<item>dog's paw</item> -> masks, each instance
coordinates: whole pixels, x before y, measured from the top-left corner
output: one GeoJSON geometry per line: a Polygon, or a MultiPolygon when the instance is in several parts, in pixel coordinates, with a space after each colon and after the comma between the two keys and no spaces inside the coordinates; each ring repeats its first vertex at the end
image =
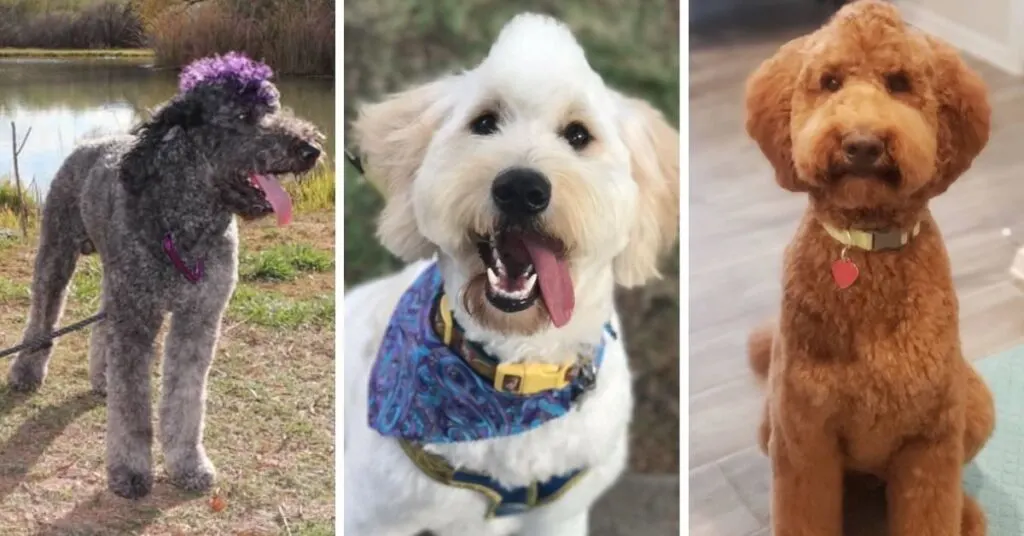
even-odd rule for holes
{"type": "Polygon", "coordinates": [[[30,363],[26,364],[19,359],[11,367],[8,374],[8,384],[13,391],[25,393],[33,392],[39,389],[42,384],[45,377],[45,370],[34,366],[30,363]]]}
{"type": "Polygon", "coordinates": [[[115,494],[121,497],[129,499],[139,499],[149,494],[152,489],[153,483],[153,476],[151,472],[142,472],[134,470],[124,466],[108,467],[108,488],[115,494]]]}
{"type": "Polygon", "coordinates": [[[212,463],[205,455],[200,453],[176,462],[168,462],[168,475],[172,484],[181,489],[191,492],[205,492],[211,488],[216,478],[216,471],[212,463]]]}

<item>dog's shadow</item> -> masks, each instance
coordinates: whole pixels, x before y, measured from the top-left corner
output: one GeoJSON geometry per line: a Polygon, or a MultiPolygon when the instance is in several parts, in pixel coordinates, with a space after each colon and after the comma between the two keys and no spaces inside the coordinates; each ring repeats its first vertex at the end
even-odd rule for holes
{"type": "Polygon", "coordinates": [[[844,527],[843,532],[844,536],[883,536],[888,534],[886,509],[886,489],[884,483],[870,476],[848,474],[844,480],[844,527]]]}
{"type": "MultiPolygon", "coordinates": [[[[71,423],[90,411],[104,404],[103,398],[89,391],[85,391],[55,404],[37,410],[15,430],[6,441],[0,444],[0,504],[23,484],[44,453],[71,423]]],[[[132,530],[140,530],[156,521],[165,510],[195,498],[166,486],[156,485],[151,496],[141,501],[130,501],[116,497],[105,490],[95,493],[92,497],[78,501],[77,507],[63,517],[38,529],[37,535],[53,536],[77,533],[86,528],[97,530],[97,534],[120,533],[129,523],[132,530]]],[[[27,402],[34,395],[15,392],[4,386],[0,388],[0,422],[7,420],[13,411],[27,402]]]]}
{"type": "MultiPolygon", "coordinates": [[[[66,399],[59,404],[47,406],[36,412],[19,426],[7,440],[0,444],[0,502],[25,481],[29,473],[56,438],[64,432],[65,428],[82,415],[103,404],[102,398],[90,392],[84,392],[66,399]]],[[[15,392],[5,386],[0,388],[0,422],[6,420],[13,411],[30,399],[34,395],[15,392]]]]}
{"type": "Polygon", "coordinates": [[[187,494],[167,485],[162,485],[158,482],[149,496],[144,499],[136,501],[119,498],[104,490],[95,493],[90,498],[79,501],[74,509],[59,519],[47,524],[35,532],[33,536],[67,536],[73,534],[139,534],[156,521],[168,510],[188,501],[194,500],[196,496],[187,494]]]}

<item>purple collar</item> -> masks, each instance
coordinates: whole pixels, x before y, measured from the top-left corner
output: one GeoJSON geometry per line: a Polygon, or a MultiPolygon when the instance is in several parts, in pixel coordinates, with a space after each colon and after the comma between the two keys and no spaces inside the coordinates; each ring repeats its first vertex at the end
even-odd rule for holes
{"type": "Polygon", "coordinates": [[[194,269],[189,268],[180,255],[174,242],[172,234],[169,231],[164,237],[162,241],[163,250],[178,272],[180,272],[189,282],[194,284],[199,282],[202,278],[204,274],[204,264],[202,258],[197,259],[194,269]]]}
{"type": "MultiPolygon", "coordinates": [[[[566,414],[574,409],[574,401],[583,389],[575,383],[564,388],[528,395],[521,395],[497,390],[440,339],[433,325],[433,307],[442,288],[442,277],[435,263],[425,270],[402,296],[388,325],[369,378],[368,407],[368,424],[383,435],[420,443],[448,443],[478,440],[520,434],[566,414]]],[[[600,366],[606,342],[603,336],[601,343],[596,347],[595,363],[600,366]]]]}

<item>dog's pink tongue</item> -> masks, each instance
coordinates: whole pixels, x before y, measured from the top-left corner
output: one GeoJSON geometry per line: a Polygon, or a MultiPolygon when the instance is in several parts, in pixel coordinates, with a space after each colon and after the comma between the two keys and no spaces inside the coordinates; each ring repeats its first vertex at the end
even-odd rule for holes
{"type": "Polygon", "coordinates": [[[252,177],[259,185],[263,191],[267,200],[274,210],[279,226],[286,225],[290,223],[292,216],[292,203],[290,197],[280,184],[274,177],[267,175],[253,174],[252,177]]]}
{"type": "Polygon", "coordinates": [[[575,303],[574,288],[567,263],[557,255],[551,244],[547,243],[539,237],[527,235],[521,237],[528,251],[537,274],[543,300],[554,325],[559,328],[568,323],[572,315],[575,303]]]}

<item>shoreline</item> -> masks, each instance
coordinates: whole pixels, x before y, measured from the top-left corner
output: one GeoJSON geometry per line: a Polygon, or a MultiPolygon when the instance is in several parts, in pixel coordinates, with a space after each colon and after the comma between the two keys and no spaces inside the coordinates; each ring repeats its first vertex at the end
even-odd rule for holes
{"type": "Polygon", "coordinates": [[[149,49],[53,49],[31,48],[0,48],[0,59],[87,59],[91,58],[102,59],[155,59],[155,53],[149,49]]]}
{"type": "MultiPolygon", "coordinates": [[[[182,66],[174,66],[156,65],[156,53],[150,49],[54,49],[32,48],[10,48],[0,47],[0,60],[92,60],[150,61],[149,68],[159,71],[175,71],[180,70],[182,66]]],[[[286,72],[277,73],[282,77],[330,80],[335,79],[335,74],[294,74],[286,72]]]]}

